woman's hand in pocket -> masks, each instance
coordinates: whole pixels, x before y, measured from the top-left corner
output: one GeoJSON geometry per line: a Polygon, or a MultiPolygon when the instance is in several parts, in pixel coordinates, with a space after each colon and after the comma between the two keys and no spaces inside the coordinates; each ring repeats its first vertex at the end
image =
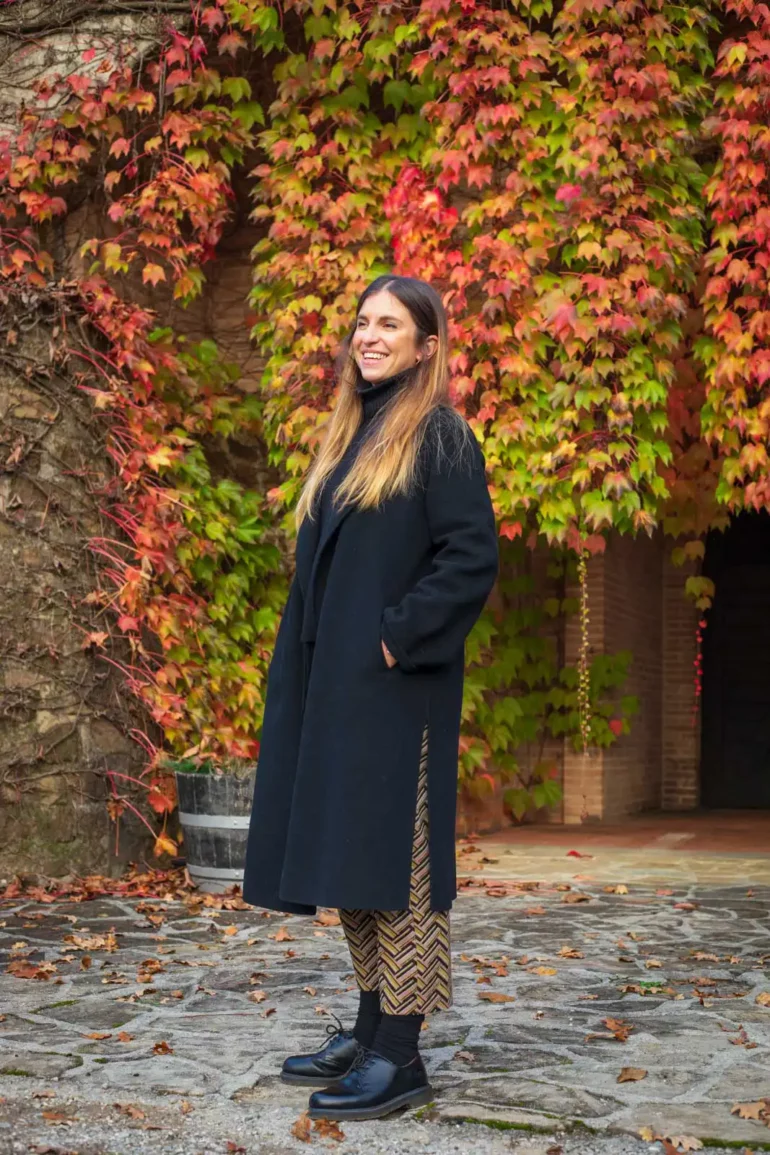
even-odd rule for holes
{"type": "Polygon", "coordinates": [[[390,652],[382,639],[381,643],[383,655],[388,668],[391,668],[397,664],[397,661],[390,652]]]}

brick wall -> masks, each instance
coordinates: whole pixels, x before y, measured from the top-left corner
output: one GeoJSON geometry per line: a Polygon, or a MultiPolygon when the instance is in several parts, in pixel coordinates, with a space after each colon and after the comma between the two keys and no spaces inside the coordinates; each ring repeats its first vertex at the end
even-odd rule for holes
{"type": "Polygon", "coordinates": [[[662,809],[667,810],[685,810],[698,807],[700,799],[700,731],[699,718],[693,723],[694,685],[694,662],[697,650],[696,633],[699,610],[685,597],[684,590],[688,569],[674,567],[666,555],[663,566],[663,704],[662,731],[662,809]]]}

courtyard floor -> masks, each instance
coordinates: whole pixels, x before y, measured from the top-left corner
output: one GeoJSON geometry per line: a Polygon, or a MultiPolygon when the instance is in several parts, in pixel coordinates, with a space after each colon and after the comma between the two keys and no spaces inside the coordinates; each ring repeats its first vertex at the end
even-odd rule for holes
{"type": "Polygon", "coordinates": [[[23,892],[0,902],[0,1151],[88,1155],[249,1153],[267,1155],[326,1148],[350,1155],[399,1152],[543,1155],[617,1155],[709,1149],[770,1150],[770,855],[758,851],[686,852],[670,846],[588,844],[583,832],[552,843],[489,837],[459,844],[458,866],[463,882],[452,916],[456,1000],[451,1010],[431,1017],[422,1048],[436,1094],[433,1106],[382,1121],[309,1129],[302,1117],[308,1092],[281,1084],[276,1076],[285,1055],[321,1046],[332,1011],[350,1026],[357,1001],[344,937],[332,911],[315,920],[260,912],[229,896],[206,897],[172,888],[147,898],[117,894],[45,903],[40,892],[23,892]]]}

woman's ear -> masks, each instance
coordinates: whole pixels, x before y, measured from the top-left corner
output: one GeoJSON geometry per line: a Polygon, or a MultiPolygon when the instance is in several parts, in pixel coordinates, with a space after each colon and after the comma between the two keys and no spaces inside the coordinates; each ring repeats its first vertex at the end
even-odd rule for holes
{"type": "Polygon", "coordinates": [[[438,336],[432,335],[427,337],[419,353],[416,358],[417,363],[424,359],[427,360],[434,355],[438,346],[438,336]]]}

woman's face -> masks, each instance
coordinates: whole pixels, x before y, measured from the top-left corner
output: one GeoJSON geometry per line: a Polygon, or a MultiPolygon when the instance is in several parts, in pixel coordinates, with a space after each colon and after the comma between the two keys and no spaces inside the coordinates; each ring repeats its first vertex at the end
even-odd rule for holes
{"type": "Polygon", "coordinates": [[[407,308],[385,288],[374,294],[365,301],[358,315],[356,325],[351,344],[351,351],[364,379],[373,384],[413,366],[419,361],[433,353],[437,343],[437,337],[428,337],[423,346],[418,349],[416,325],[407,308]]]}

